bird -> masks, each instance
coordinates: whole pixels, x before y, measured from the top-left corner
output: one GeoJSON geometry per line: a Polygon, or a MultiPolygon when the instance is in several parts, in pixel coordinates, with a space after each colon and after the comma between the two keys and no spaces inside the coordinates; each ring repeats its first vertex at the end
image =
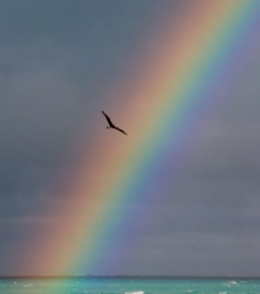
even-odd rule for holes
{"type": "Polygon", "coordinates": [[[103,111],[102,112],[106,119],[109,125],[108,127],[107,125],[107,129],[108,129],[112,128],[121,132],[126,135],[127,135],[127,133],[121,129],[115,126],[112,122],[108,115],[103,111]]]}

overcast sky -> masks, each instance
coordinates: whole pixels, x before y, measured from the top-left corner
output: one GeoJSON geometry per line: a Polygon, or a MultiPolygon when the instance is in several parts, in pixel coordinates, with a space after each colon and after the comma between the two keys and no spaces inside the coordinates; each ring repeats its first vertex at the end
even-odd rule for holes
{"type": "MultiPolygon", "coordinates": [[[[171,7],[176,16],[183,2],[179,0],[133,0],[129,1],[107,0],[0,0],[0,176],[0,275],[27,274],[23,270],[25,261],[23,253],[30,248],[35,235],[44,225],[47,216],[53,213],[51,203],[56,205],[61,178],[71,173],[70,169],[83,140],[92,147],[91,134],[101,119],[100,110],[109,105],[110,101],[106,94],[117,78],[126,74],[132,60],[139,54],[138,49],[147,34],[152,34],[171,7]]],[[[177,170],[169,164],[153,172],[152,181],[167,188],[168,192],[163,195],[164,201],[147,202],[145,216],[140,224],[139,235],[131,247],[129,240],[117,245],[126,248],[120,250],[125,265],[120,268],[109,268],[113,255],[104,253],[106,267],[103,272],[95,273],[128,274],[202,275],[260,276],[260,233],[260,34],[255,34],[250,55],[243,56],[243,63],[238,68],[239,74],[235,82],[229,87],[228,94],[214,106],[214,111],[203,117],[196,133],[196,140],[187,150],[177,170]]]]}

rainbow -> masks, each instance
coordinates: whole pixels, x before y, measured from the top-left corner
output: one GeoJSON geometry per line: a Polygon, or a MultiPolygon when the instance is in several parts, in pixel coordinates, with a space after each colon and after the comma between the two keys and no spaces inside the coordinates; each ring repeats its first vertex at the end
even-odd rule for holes
{"type": "MultiPolygon", "coordinates": [[[[221,95],[214,95],[219,87],[231,81],[235,73],[233,69],[246,38],[250,37],[250,32],[259,13],[260,0],[198,0],[185,2],[178,16],[173,19],[170,11],[168,18],[142,43],[142,51],[147,53],[139,60],[134,60],[134,65],[128,75],[122,80],[115,81],[115,86],[111,93],[120,104],[114,115],[111,109],[106,109],[130,135],[126,137],[113,132],[103,133],[97,125],[99,135],[93,135],[91,141],[96,143],[86,155],[83,147],[77,168],[78,172],[72,185],[66,185],[64,205],[58,211],[59,219],[51,229],[35,241],[35,253],[39,257],[29,270],[48,275],[62,275],[78,273],[90,274],[102,264],[102,252],[116,240],[125,237],[122,232],[125,221],[131,219],[129,208],[134,203],[145,200],[136,197],[142,192],[143,197],[155,197],[146,192],[150,185],[149,172],[169,155],[176,162],[184,145],[185,139],[193,134],[192,128],[197,128],[196,119],[202,111],[207,111],[221,95]],[[106,146],[106,153],[100,146],[106,146]],[[116,87],[120,82],[120,88],[116,87]]],[[[120,260],[115,260],[116,265],[120,268],[120,260]]]]}

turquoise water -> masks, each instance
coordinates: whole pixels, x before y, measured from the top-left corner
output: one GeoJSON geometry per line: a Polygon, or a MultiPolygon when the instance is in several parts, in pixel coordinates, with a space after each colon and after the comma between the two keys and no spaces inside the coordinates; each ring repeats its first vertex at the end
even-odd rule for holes
{"type": "Polygon", "coordinates": [[[73,279],[21,279],[6,279],[0,280],[0,293],[7,294],[83,294],[102,294],[150,294],[154,293],[159,294],[168,294],[191,293],[198,294],[202,293],[207,294],[227,294],[231,293],[238,294],[260,294],[260,280],[228,280],[216,279],[212,280],[194,279],[113,279],[78,279],[73,279]]]}

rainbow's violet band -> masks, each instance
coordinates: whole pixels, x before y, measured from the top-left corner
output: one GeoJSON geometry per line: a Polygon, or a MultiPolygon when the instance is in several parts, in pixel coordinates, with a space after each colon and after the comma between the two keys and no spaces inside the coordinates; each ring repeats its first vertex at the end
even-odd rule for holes
{"type": "MultiPolygon", "coordinates": [[[[106,142],[106,151],[101,154],[96,149],[90,154],[83,156],[86,163],[91,156],[91,173],[88,167],[84,168],[78,179],[76,186],[71,188],[71,197],[67,197],[63,208],[64,222],[58,224],[53,230],[50,243],[44,242],[44,250],[48,257],[42,258],[38,265],[47,274],[65,274],[78,273],[83,268],[85,273],[91,274],[98,265],[102,256],[102,250],[114,237],[120,238],[120,227],[129,215],[128,208],[130,203],[137,201],[136,196],[139,189],[145,190],[150,183],[141,179],[144,174],[149,178],[149,172],[164,156],[170,152],[172,157],[178,157],[177,146],[183,138],[183,132],[193,123],[189,118],[200,111],[209,100],[208,93],[221,84],[233,65],[234,56],[239,51],[253,24],[255,17],[260,16],[260,0],[198,0],[189,1],[179,17],[179,27],[175,29],[176,20],[171,20],[170,14],[163,31],[157,32],[153,40],[148,40],[147,58],[135,67],[140,79],[129,88],[124,89],[125,104],[128,114],[126,118],[121,118],[122,126],[134,139],[129,139],[124,136],[118,138],[116,149],[121,151],[114,153],[114,142],[106,142]]],[[[98,145],[104,143],[104,137],[96,137],[98,145]]],[[[149,197],[149,193],[143,193],[144,197],[149,197]]]]}

